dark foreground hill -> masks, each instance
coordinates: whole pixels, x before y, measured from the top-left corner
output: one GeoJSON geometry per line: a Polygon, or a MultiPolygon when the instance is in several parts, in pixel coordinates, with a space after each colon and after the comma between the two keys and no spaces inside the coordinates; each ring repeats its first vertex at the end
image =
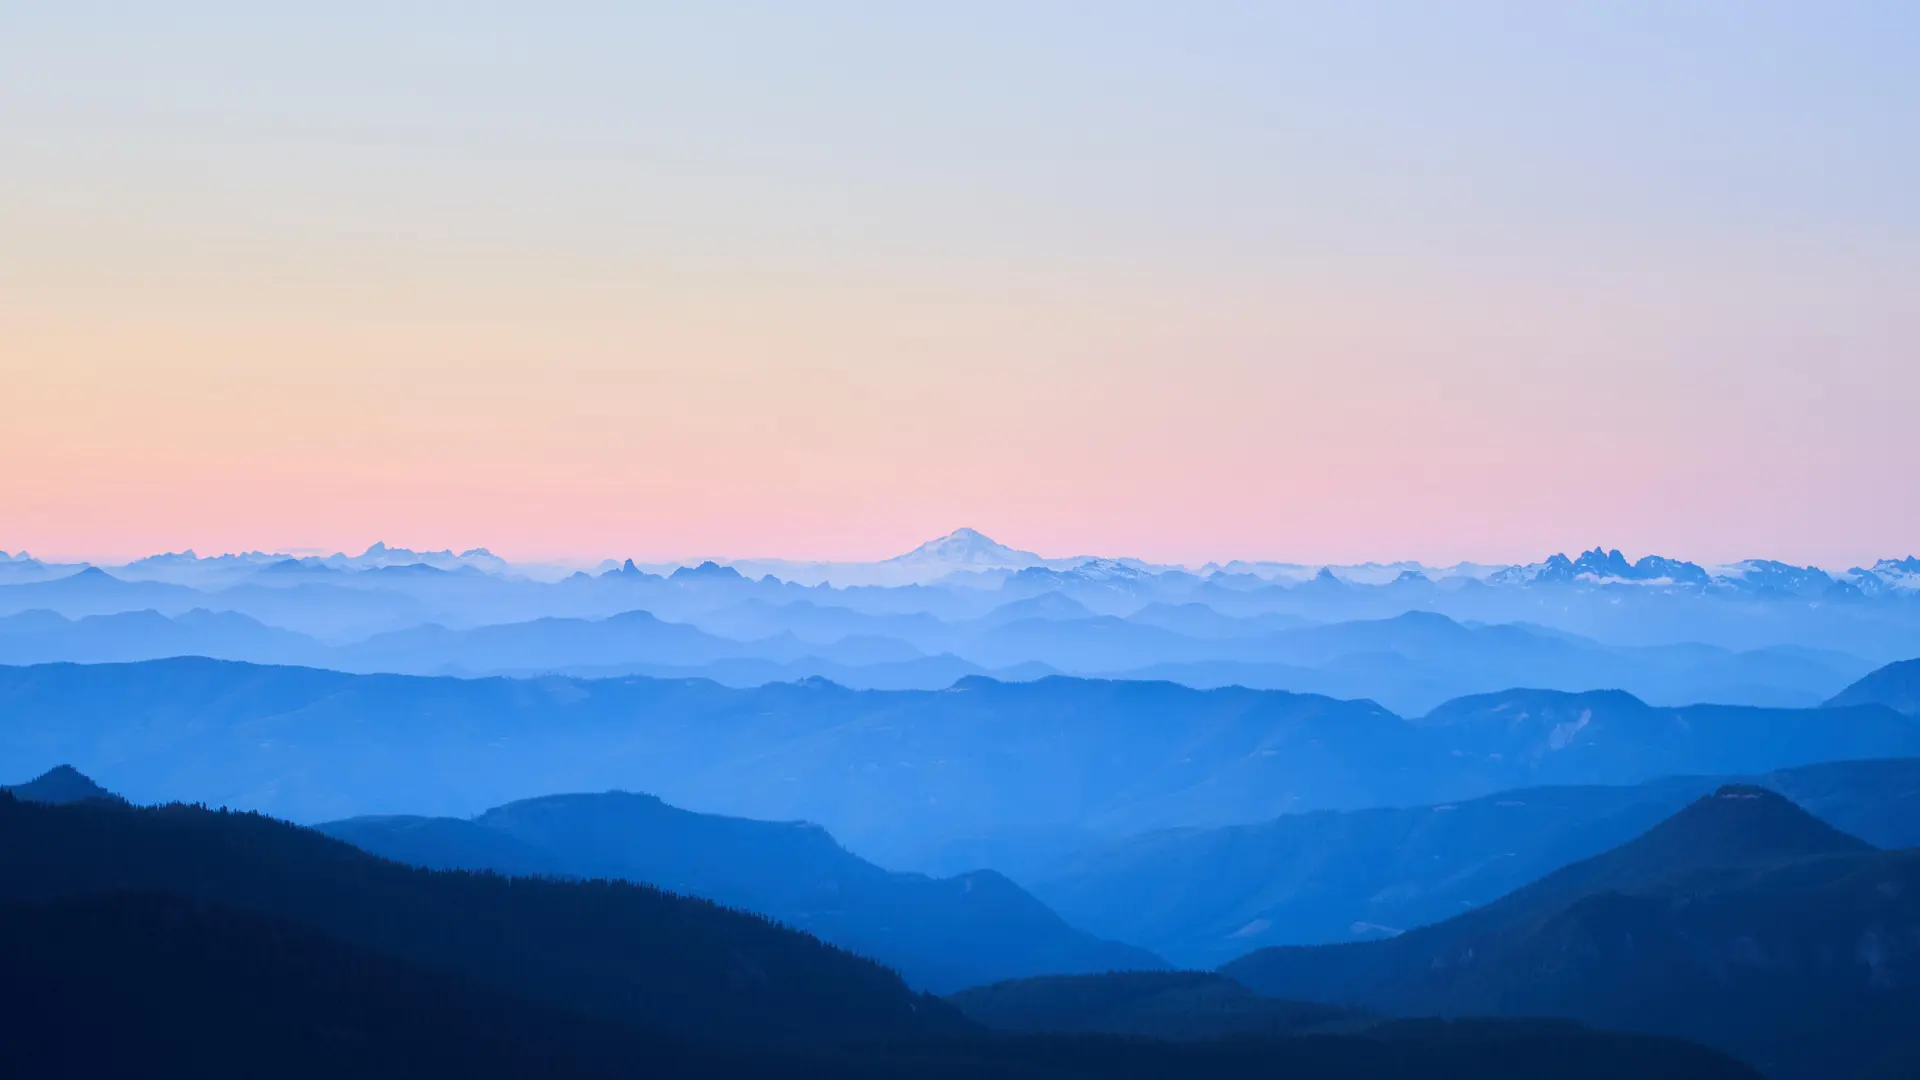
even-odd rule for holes
{"type": "Polygon", "coordinates": [[[679,1040],[523,999],[485,984],[422,968],[338,941],[289,922],[165,894],[115,892],[38,904],[0,903],[0,950],[8,976],[7,1038],[0,1040],[0,1074],[21,1078],[128,1076],[334,1078],[345,1077],[629,1077],[637,1060],[655,1077],[755,1076],[745,1055],[737,1059],[679,1040]]]}
{"type": "Polygon", "coordinates": [[[318,822],[372,812],[464,817],[503,803],[562,791],[647,790],[688,809],[759,819],[817,821],[854,850],[892,868],[921,868],[918,856],[946,839],[1010,828],[1081,828],[1112,835],[1170,826],[1232,824],[1309,810],[1433,804],[1541,784],[1633,783],[1673,774],[1746,775],[1821,761],[1920,755],[1920,720],[1879,706],[1827,709],[1653,708],[1625,694],[1518,691],[1463,700],[1414,721],[1365,702],[1239,689],[1197,691],[1169,684],[1049,678],[1025,684],[966,678],[945,691],[856,692],[821,681],[732,689],[696,680],[459,679],[374,676],[180,659],[125,665],[0,668],[0,773],[26,773],[68,760],[138,802],[183,797],[318,822]]]}
{"type": "Polygon", "coordinates": [[[970,1020],[999,1031],[1104,1034],[1182,1040],[1256,1036],[1285,1036],[1359,1030],[1372,1026],[1378,1018],[1353,1009],[1317,1003],[1283,1001],[1260,995],[1221,975],[1206,972],[1172,971],[1044,977],[1006,981],[963,991],[947,998],[970,1020]]]}
{"type": "MultiPolygon", "coordinates": [[[[1026,862],[1007,868],[1062,917],[1097,934],[1149,948],[1177,964],[1212,967],[1260,947],[1370,940],[1446,919],[1495,900],[1560,868],[1625,844],[1729,779],[1675,776],[1634,786],[1531,788],[1432,806],[1291,814],[1267,822],[1214,829],[1167,830],[1086,847],[1071,856],[1026,862]]],[[[1779,792],[1824,820],[1881,848],[1920,846],[1920,758],[1826,763],[1764,774],[1745,781],[1779,792]]]]}
{"type": "Polygon", "coordinates": [[[0,1075],[27,1080],[83,1080],[114,1075],[210,1080],[461,1077],[470,1080],[540,1076],[564,1080],[644,1076],[661,1080],[728,1080],[766,1077],[967,1080],[985,1075],[1070,1080],[1116,1077],[1245,1080],[1274,1075],[1352,1080],[1406,1076],[1517,1079],[1542,1074],[1599,1079],[1620,1068],[1654,1079],[1752,1080],[1738,1065],[1688,1045],[1528,1024],[1402,1025],[1340,1040],[1285,1039],[1257,1045],[1183,1047],[1114,1040],[974,1037],[780,1056],[690,1042],[545,1005],[342,943],[286,922],[172,896],[113,892],[41,904],[0,904],[0,951],[9,975],[8,1037],[0,1042],[0,1075]]]}
{"type": "Polygon", "coordinates": [[[937,999],[913,993],[890,970],[759,918],[630,883],[572,883],[414,869],[378,858],[320,834],[260,816],[179,806],[140,809],[96,801],[53,807],[0,796],[0,900],[47,901],[126,889],[169,894],[304,925],[354,946],[386,953],[407,962],[475,978],[509,992],[625,1023],[744,1045],[803,1045],[930,1035],[963,1027],[958,1015],[937,999]]]}
{"type": "Polygon", "coordinates": [[[1226,966],[1222,972],[1265,994],[1364,1007],[1401,1015],[1553,1015],[1613,1028],[1683,1036],[1734,1053],[1776,1077],[1905,1077],[1920,1047],[1911,1017],[1920,1016],[1920,851],[1881,852],[1826,825],[1769,790],[1730,785],[1698,801],[1627,845],[1571,866],[1468,914],[1383,941],[1317,947],[1263,949],[1226,966]]]}
{"type": "Polygon", "coordinates": [[[379,855],[433,868],[481,870],[630,880],[761,914],[893,967],[916,987],[941,992],[1024,975],[1164,969],[1166,962],[1143,950],[1100,940],[1071,927],[1012,881],[989,870],[942,879],[886,871],[843,849],[823,828],[799,823],[765,822],[687,812],[645,795],[609,791],[602,794],[558,795],[506,804],[473,819],[359,818],[319,826],[319,830],[379,855]]]}
{"type": "Polygon", "coordinates": [[[1547,1075],[1583,1080],[1629,1075],[1655,1080],[1753,1080],[1738,1064],[1688,1044],[1539,1023],[1386,1024],[1357,1034],[1182,1044],[1065,1036],[994,1037],[969,1025],[939,1000],[912,996],[888,973],[761,921],[632,886],[530,881],[403,868],[270,819],[176,806],[144,811],[99,801],[52,807],[0,796],[0,957],[10,982],[0,1074],[30,1080],[126,1075],[224,1080],[257,1077],[646,1077],[969,1080],[983,1076],[1060,1080],[1196,1080],[1434,1078],[1517,1080],[1547,1075]]]}

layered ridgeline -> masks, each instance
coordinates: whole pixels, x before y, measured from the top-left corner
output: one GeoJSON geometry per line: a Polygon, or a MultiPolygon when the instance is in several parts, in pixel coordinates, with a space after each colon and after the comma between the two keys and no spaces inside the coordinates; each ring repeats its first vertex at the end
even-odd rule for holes
{"type": "Polygon", "coordinates": [[[852,849],[892,869],[921,868],[946,842],[1014,830],[1077,830],[1116,836],[1157,827],[1246,823],[1301,811],[1441,803],[1539,784],[1635,783],[1668,774],[1750,775],[1819,761],[1920,755],[1920,719],[1878,705],[1798,710],[1703,706],[1657,709],[1624,694],[1517,691],[1456,701],[1420,719],[1405,719],[1371,703],[1285,693],[1056,678],[1016,684],[969,678],[941,692],[857,692],[819,681],[739,689],[688,680],[461,679],[376,676],[183,659],[124,665],[0,668],[8,721],[0,727],[0,768],[21,775],[68,760],[139,802],[181,797],[317,822],[376,812],[456,817],[555,791],[647,790],[688,809],[768,820],[819,822],[852,849]]]}
{"type": "MultiPolygon", "coordinates": [[[[626,610],[601,616],[554,616],[475,626],[444,626],[430,604],[394,611],[395,629],[363,635],[339,627],[319,636],[283,628],[289,617],[298,625],[302,592],[268,590],[265,598],[295,611],[131,610],[68,617],[46,608],[0,615],[0,664],[129,662],[186,655],[372,673],[702,677],[738,687],[821,676],[856,689],[941,689],[970,674],[1015,681],[1060,674],[1171,681],[1201,688],[1235,685],[1371,699],[1399,712],[1423,712],[1449,698],[1521,685],[1570,690],[1620,687],[1653,702],[1810,706],[1827,699],[1873,667],[1862,655],[1791,645],[1738,649],[1698,643],[1620,646],[1534,624],[1468,625],[1432,611],[1410,610],[1391,618],[1311,624],[1301,617],[1273,612],[1230,614],[1200,602],[1135,601],[1123,614],[1103,613],[1060,590],[1002,600],[985,612],[947,620],[923,611],[866,611],[803,599],[740,599],[683,611],[626,610]]],[[[1865,654],[1920,646],[1920,635],[1891,631],[1865,654]]],[[[707,595],[705,584],[675,586],[678,599],[707,595]]],[[[137,603],[145,587],[121,582],[137,603]]],[[[328,592],[307,598],[324,612],[328,592]]]]}
{"type": "Polygon", "coordinates": [[[886,970],[754,917],[633,885],[519,879],[403,867],[306,830],[254,815],[172,806],[143,810],[100,797],[45,804],[0,794],[0,947],[12,986],[0,1071],[25,1078],[126,1074],[243,1077],[419,1076],[688,1077],[1059,1078],[1449,1077],[1618,1076],[1752,1079],[1740,1065],[1688,1044],[1534,1024],[1381,1025],[1336,1038],[1275,1038],[1207,1044],[988,1036],[941,1000],[912,993],[886,970]]]}
{"type": "Polygon", "coordinates": [[[888,872],[844,850],[824,829],[806,824],[766,822],[691,813],[641,794],[614,793],[552,796],[508,804],[471,819],[366,817],[320,825],[320,831],[376,854],[426,867],[631,880],[758,913],[890,966],[919,988],[938,992],[1036,974],[1148,970],[1167,966],[1148,951],[1101,940],[1075,929],[1007,878],[987,869],[949,878],[888,872]]]}
{"type": "MultiPolygon", "coordinates": [[[[1676,777],[1633,786],[1534,788],[1432,806],[1304,813],[1244,826],[1167,830],[1090,845],[1081,850],[1013,861],[1004,868],[1065,918],[1100,935],[1139,944],[1182,966],[1213,967],[1260,947],[1375,939],[1441,920],[1492,901],[1562,867],[1626,843],[1728,780],[1723,777],[1676,777]]],[[[1920,758],[1822,764],[1764,774],[1747,781],[1780,793],[1839,828],[1883,848],[1920,846],[1920,758]]]]}
{"type": "Polygon", "coordinates": [[[1629,843],[1556,872],[1479,909],[1383,941],[1260,950],[1224,967],[1223,973],[1262,993],[1409,1015],[1558,1015],[1605,1027],[1686,1037],[1740,1056],[1774,1077],[1908,1077],[1920,1059],[1920,1037],[1911,1020],[1920,1013],[1920,850],[1881,851],[1831,827],[1767,789],[1733,784],[1709,794],[1629,843]]]}
{"type": "MultiPolygon", "coordinates": [[[[154,609],[168,616],[198,609],[241,614],[334,642],[431,623],[456,628],[554,618],[597,618],[642,608],[672,622],[700,622],[704,629],[738,621],[752,603],[784,608],[807,604],[855,615],[923,615],[944,623],[965,622],[1016,601],[1052,593],[1099,616],[1131,616],[1147,607],[1200,606],[1214,613],[1200,625],[1218,630],[1218,617],[1335,622],[1430,610],[1464,622],[1532,622],[1629,646],[1693,640],[1736,651],[1779,645],[1848,652],[1883,660],[1920,651],[1920,613],[1910,603],[1920,589],[1920,558],[1888,559],[1840,573],[1760,559],[1712,568],[1658,555],[1630,559],[1604,547],[1523,566],[1380,564],[1324,566],[1237,562],[1188,568],[1106,557],[1041,558],[964,529],[895,559],[852,567],[761,560],[643,567],[611,560],[582,573],[548,566],[515,566],[482,550],[419,552],[376,544],[361,555],[299,558],[260,553],[201,558],[190,552],[157,556],[110,568],[0,557],[0,615],[39,609],[74,616],[154,609]],[[1895,638],[1904,638],[1905,650],[1882,651],[1895,638]]],[[[777,627],[805,635],[799,622],[774,621],[777,627]]]]}

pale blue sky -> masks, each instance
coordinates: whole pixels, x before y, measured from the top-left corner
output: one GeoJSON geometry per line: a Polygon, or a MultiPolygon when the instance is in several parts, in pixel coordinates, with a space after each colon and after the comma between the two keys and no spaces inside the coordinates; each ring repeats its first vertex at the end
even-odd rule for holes
{"type": "Polygon", "coordinates": [[[640,4],[0,4],[0,317],[15,333],[0,359],[14,387],[0,454],[40,456],[82,483],[0,479],[0,515],[27,527],[9,546],[88,548],[343,542],[366,535],[525,550],[732,551],[880,554],[965,521],[1043,550],[1122,549],[1159,557],[1528,557],[1591,539],[1712,558],[1762,553],[1844,562],[1920,545],[1920,499],[1906,498],[1920,386],[1920,6],[1894,3],[640,4]],[[152,504],[106,516],[82,496],[107,493],[152,504]]]}

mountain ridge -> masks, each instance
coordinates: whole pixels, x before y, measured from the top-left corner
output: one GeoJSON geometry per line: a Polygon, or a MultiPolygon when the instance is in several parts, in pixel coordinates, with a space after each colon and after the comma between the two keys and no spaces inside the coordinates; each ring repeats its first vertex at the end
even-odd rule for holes
{"type": "Polygon", "coordinates": [[[1571,865],[1471,912],[1382,941],[1258,951],[1222,967],[1222,973],[1266,994],[1373,1008],[1397,1015],[1550,1015],[1629,1030],[1686,1037],[1744,1058],[1778,1077],[1888,1076],[1876,1062],[1903,1060],[1917,1049],[1909,1020],[1920,997],[1920,950],[1891,943],[1919,917],[1912,888],[1920,886],[1920,851],[1882,852],[1823,823],[1774,792],[1748,785],[1725,785],[1618,848],[1571,865]],[[1891,944],[1881,952],[1860,952],[1862,936],[1891,944]]]}
{"type": "Polygon", "coordinates": [[[497,806],[471,819],[350,819],[318,825],[320,831],[379,855],[430,867],[629,880],[762,915],[888,965],[918,988],[942,992],[1023,975],[1164,968],[1166,962],[1141,949],[1098,940],[1072,927],[1009,879],[988,869],[944,879],[889,872],[849,852],[820,826],[695,814],[650,795],[613,791],[604,793],[551,795],[497,806]]]}
{"type": "Polygon", "coordinates": [[[12,722],[0,728],[0,774],[29,775],[64,760],[138,802],[180,796],[318,822],[373,812],[457,817],[558,790],[642,789],[694,811],[765,820],[817,821],[848,847],[884,865],[913,869],[929,843],[1011,827],[1072,826],[1110,835],[1167,827],[1228,825],[1308,810],[1434,804],[1536,785],[1637,782],[1672,774],[1756,774],[1825,760],[1920,757],[1920,721],[1875,705],[1840,709],[1658,708],[1600,698],[1521,692],[1476,701],[1446,724],[1415,723],[1376,705],[1304,694],[1051,677],[1018,684],[968,676],[943,691],[850,691],[819,680],[735,689],[690,679],[454,678],[371,675],[176,658],[125,665],[0,667],[0,697],[9,701],[12,722]]]}

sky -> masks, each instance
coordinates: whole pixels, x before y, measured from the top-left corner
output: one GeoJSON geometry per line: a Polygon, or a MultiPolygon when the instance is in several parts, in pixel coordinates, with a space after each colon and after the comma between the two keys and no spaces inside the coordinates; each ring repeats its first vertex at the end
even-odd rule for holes
{"type": "Polygon", "coordinates": [[[1902,3],[1050,3],[99,5],[0,1],[0,548],[91,559],[173,550],[484,546],[518,558],[728,555],[852,559],[891,555],[962,524],[1043,554],[1090,552],[1196,563],[1210,559],[1525,561],[1596,544],[1712,562],[1759,555],[1842,567],[1920,549],[1920,64],[1920,6],[1902,3]]]}

